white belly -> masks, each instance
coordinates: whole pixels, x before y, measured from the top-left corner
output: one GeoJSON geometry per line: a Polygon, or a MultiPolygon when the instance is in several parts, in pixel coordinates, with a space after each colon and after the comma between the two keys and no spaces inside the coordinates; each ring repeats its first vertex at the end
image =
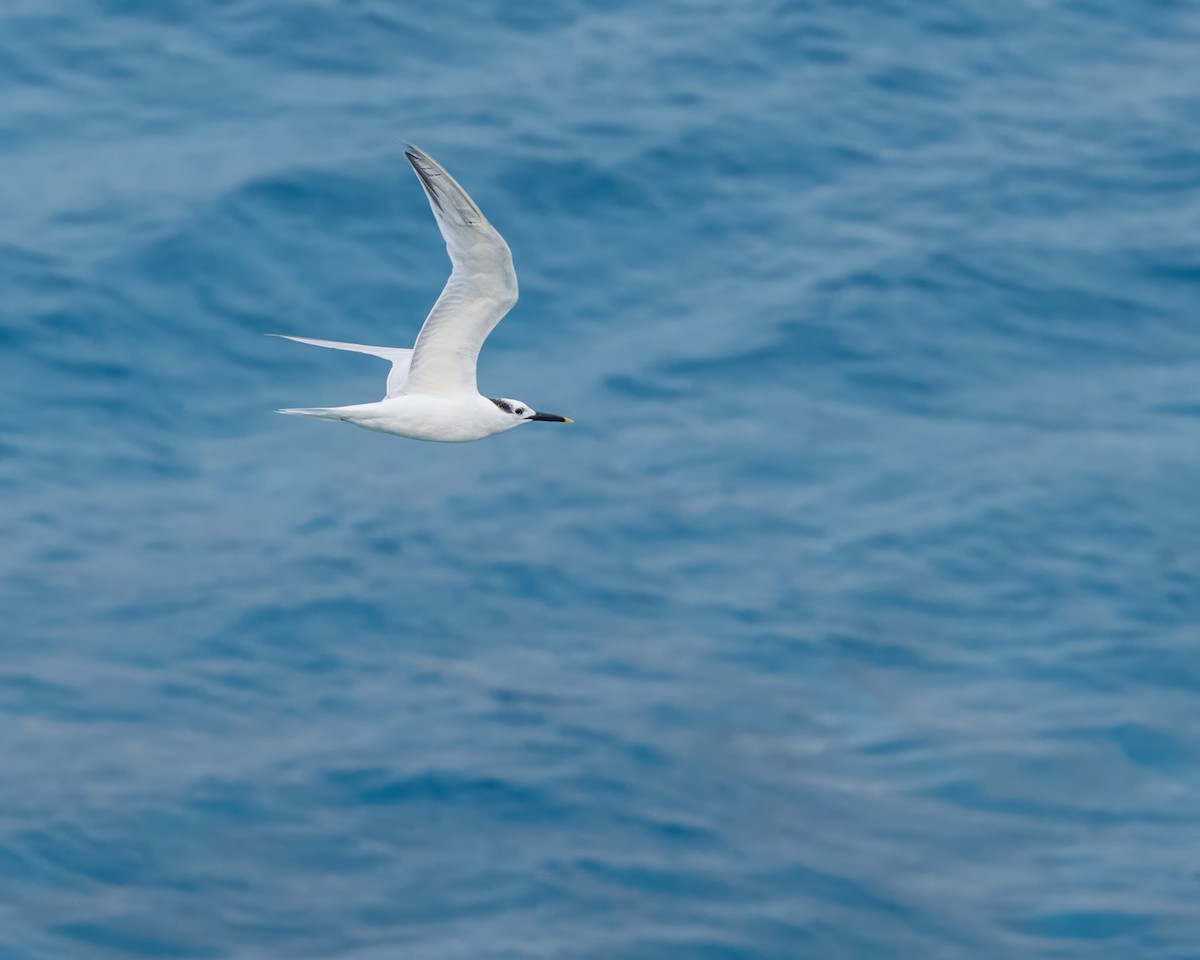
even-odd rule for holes
{"type": "Polygon", "coordinates": [[[486,398],[475,396],[445,398],[427,395],[406,395],[368,404],[338,408],[341,418],[363,428],[413,439],[440,442],[469,442],[502,433],[519,423],[499,416],[495,406],[486,398]]]}

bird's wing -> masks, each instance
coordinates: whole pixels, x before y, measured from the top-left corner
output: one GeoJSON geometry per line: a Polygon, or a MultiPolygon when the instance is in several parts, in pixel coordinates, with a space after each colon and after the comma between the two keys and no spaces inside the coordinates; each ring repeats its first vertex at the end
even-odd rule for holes
{"type": "Polygon", "coordinates": [[[384,347],[276,334],[271,335],[298,342],[322,347],[362,353],[382,358],[390,361],[392,366],[388,376],[386,399],[402,395],[414,350],[409,348],[384,347]]]}
{"type": "Polygon", "coordinates": [[[453,268],[445,288],[424,323],[414,347],[414,351],[404,393],[449,395],[467,392],[476,394],[476,360],[485,338],[517,301],[518,287],[509,247],[460,185],[434,159],[410,144],[405,152],[423,186],[446,244],[453,268]]]}

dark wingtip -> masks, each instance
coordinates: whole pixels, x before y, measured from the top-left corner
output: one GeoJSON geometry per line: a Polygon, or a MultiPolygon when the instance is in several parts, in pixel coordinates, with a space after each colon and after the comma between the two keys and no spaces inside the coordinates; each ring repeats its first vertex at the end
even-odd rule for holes
{"type": "Polygon", "coordinates": [[[425,189],[426,193],[436,210],[445,213],[445,208],[434,186],[432,178],[440,175],[435,171],[428,169],[428,158],[411,143],[406,145],[405,154],[425,189]]]}

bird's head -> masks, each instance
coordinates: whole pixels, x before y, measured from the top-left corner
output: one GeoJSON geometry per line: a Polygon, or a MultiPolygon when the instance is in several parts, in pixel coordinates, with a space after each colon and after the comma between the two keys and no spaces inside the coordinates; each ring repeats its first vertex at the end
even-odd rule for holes
{"type": "Polygon", "coordinates": [[[554,414],[540,413],[522,401],[506,398],[490,398],[502,417],[511,421],[511,426],[516,426],[522,423],[533,421],[569,423],[574,422],[568,418],[554,414]]]}

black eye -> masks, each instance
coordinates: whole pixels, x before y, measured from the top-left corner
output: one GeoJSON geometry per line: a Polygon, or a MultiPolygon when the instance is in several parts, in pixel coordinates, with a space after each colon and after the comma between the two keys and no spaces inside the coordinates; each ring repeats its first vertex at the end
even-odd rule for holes
{"type": "Polygon", "coordinates": [[[519,407],[514,411],[518,415],[523,415],[525,411],[523,407],[519,407]]]}

